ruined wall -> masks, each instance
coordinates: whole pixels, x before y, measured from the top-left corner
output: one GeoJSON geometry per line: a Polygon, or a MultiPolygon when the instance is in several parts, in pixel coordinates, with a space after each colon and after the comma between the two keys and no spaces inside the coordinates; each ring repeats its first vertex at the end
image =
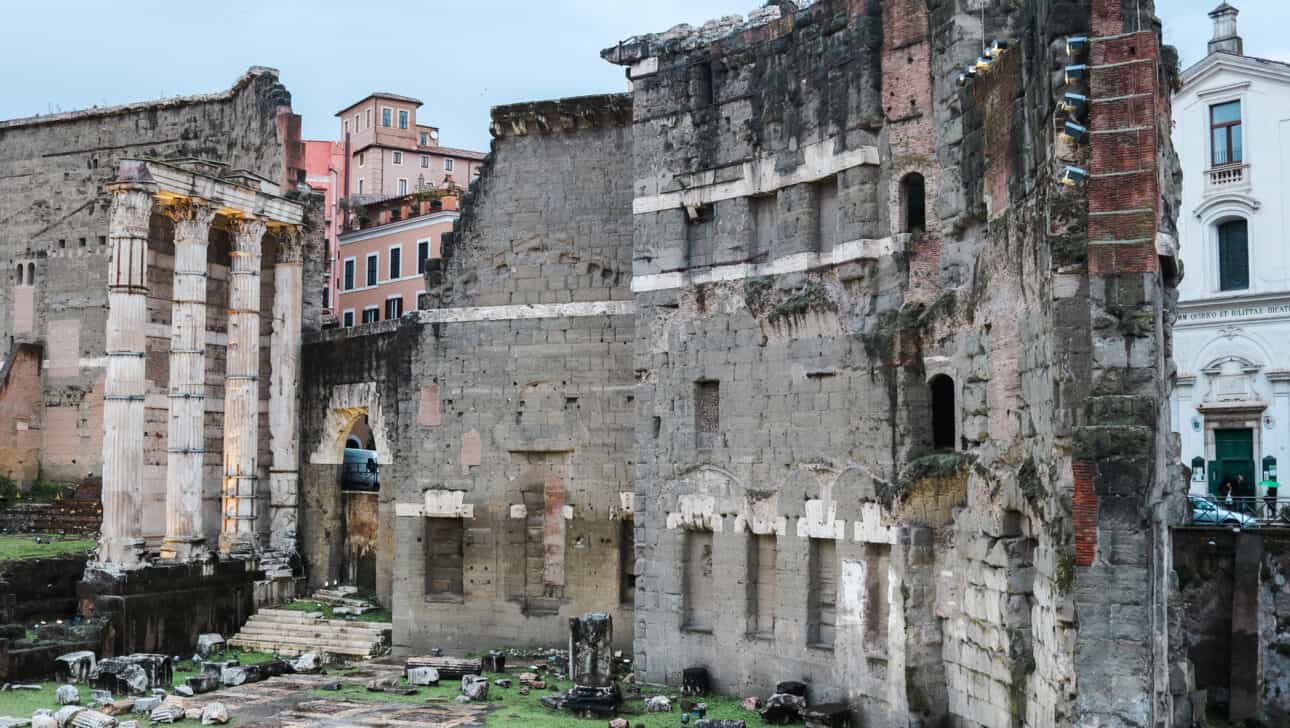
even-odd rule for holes
{"type": "Polygon", "coordinates": [[[782,4],[739,18],[628,39],[603,55],[627,67],[633,83],[637,416],[634,477],[642,574],[636,600],[636,667],[647,679],[677,681],[682,668],[703,664],[723,691],[766,691],[779,679],[807,679],[814,700],[848,700],[867,725],[952,720],[964,726],[1142,725],[1172,718],[1164,626],[1170,568],[1167,525],[1178,516],[1164,416],[1172,262],[1156,243],[1170,234],[1167,75],[1156,26],[1140,30],[1111,2],[825,1],[791,13],[782,4]],[[1082,143],[1058,135],[1067,116],[1057,104],[1068,90],[1091,96],[1095,138],[1082,143]],[[981,53],[984,36],[1008,43],[972,80],[956,78],[981,53]],[[1067,55],[1067,36],[1096,35],[1087,56],[1067,55]],[[1058,183],[1067,164],[1093,169],[1093,177],[1058,183]],[[917,216],[909,182],[920,176],[924,209],[917,216]],[[1060,69],[1079,62],[1094,69],[1066,80],[1060,69]],[[775,599],[769,609],[759,595],[773,578],[775,599]],[[945,440],[936,422],[947,414],[954,421],[945,440]],[[1128,95],[1128,109],[1097,106],[1128,95]]]}
{"type": "Polygon", "coordinates": [[[353,419],[366,413],[382,461],[375,571],[378,595],[392,604],[398,652],[427,652],[432,645],[476,649],[490,645],[561,645],[567,638],[567,617],[606,610],[615,617],[620,648],[631,643],[630,595],[621,572],[635,569],[630,547],[623,558],[620,541],[630,520],[629,453],[634,392],[631,364],[630,269],[629,102],[609,95],[494,109],[495,149],[440,260],[427,271],[429,308],[393,321],[321,334],[306,344],[301,447],[306,454],[303,527],[311,580],[335,578],[346,555],[335,551],[345,541],[335,460],[353,419]]]}
{"type": "MultiPolygon", "coordinates": [[[[15,342],[42,342],[47,363],[42,379],[40,466],[46,477],[77,481],[100,468],[106,296],[108,199],[101,186],[115,174],[118,159],[203,157],[291,186],[299,175],[299,119],[290,113],[290,97],[272,69],[255,67],[222,93],[0,122],[0,261],[7,263],[0,296],[0,348],[10,350],[15,342]],[[15,273],[19,261],[33,266],[36,275],[16,286],[15,273]]],[[[156,248],[152,254],[149,377],[163,370],[168,343],[170,256],[156,248]]],[[[150,401],[150,442],[165,431],[163,402],[150,401]]],[[[149,453],[151,480],[164,473],[164,442],[149,453]]],[[[155,482],[147,487],[152,497],[145,523],[163,524],[155,482]]],[[[223,308],[214,297],[208,311],[215,323],[224,320],[223,308]]],[[[154,225],[154,243],[170,239],[164,221],[154,225]]],[[[216,344],[207,360],[223,360],[216,344]]],[[[220,289],[221,279],[212,279],[213,294],[220,289]]],[[[216,272],[226,270],[214,259],[216,272]]]]}
{"type": "Polygon", "coordinates": [[[38,345],[26,344],[15,348],[0,367],[0,474],[16,482],[21,490],[27,489],[39,474],[41,397],[40,374],[43,349],[38,345]]]}

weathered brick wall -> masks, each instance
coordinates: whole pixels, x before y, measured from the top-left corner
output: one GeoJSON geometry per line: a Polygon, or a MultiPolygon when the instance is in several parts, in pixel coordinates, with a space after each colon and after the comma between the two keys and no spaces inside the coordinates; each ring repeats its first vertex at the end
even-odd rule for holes
{"type": "Polygon", "coordinates": [[[25,491],[39,474],[40,452],[41,398],[40,375],[42,352],[41,346],[28,344],[14,348],[0,369],[0,474],[13,480],[25,491]]]}
{"type": "MultiPolygon", "coordinates": [[[[108,197],[102,191],[121,159],[135,157],[168,159],[199,157],[264,176],[291,190],[302,172],[299,121],[290,111],[290,96],[272,69],[255,67],[228,90],[213,94],[0,122],[0,259],[8,263],[6,282],[19,261],[35,262],[35,286],[0,285],[0,337],[43,343],[47,367],[42,373],[39,418],[32,432],[39,440],[39,466],[45,478],[78,481],[100,468],[108,259],[107,228],[108,197]],[[28,302],[17,300],[30,295],[31,326],[19,326],[28,302]]],[[[150,235],[148,379],[144,500],[146,535],[158,539],[163,531],[169,329],[173,267],[172,224],[157,214],[150,235]]],[[[216,229],[211,244],[208,315],[208,428],[205,508],[209,539],[217,535],[221,460],[223,354],[227,304],[228,235],[216,229]]],[[[307,318],[317,327],[321,282],[321,260],[306,263],[307,318]]],[[[272,275],[265,275],[262,316],[271,321],[272,275]]],[[[260,459],[267,478],[268,438],[264,437],[260,459]]],[[[269,245],[265,255],[266,271],[271,271],[274,253],[269,245]]],[[[262,380],[267,381],[268,346],[262,380]]],[[[268,387],[261,387],[262,398],[268,399],[268,387]]]]}

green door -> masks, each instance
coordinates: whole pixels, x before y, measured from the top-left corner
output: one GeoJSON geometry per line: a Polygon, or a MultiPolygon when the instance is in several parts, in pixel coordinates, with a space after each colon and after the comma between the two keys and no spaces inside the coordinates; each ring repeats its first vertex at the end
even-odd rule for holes
{"type": "Polygon", "coordinates": [[[1215,460],[1211,462],[1209,486],[1211,495],[1221,496],[1219,489],[1222,482],[1229,477],[1235,479],[1238,474],[1245,476],[1245,492],[1233,492],[1236,497],[1255,497],[1255,467],[1253,449],[1253,432],[1249,429],[1215,430],[1215,460]]]}

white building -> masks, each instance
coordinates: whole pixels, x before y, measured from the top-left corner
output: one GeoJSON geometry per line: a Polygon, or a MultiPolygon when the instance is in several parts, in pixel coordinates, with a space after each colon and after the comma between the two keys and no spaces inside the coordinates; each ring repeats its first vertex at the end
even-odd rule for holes
{"type": "MultiPolygon", "coordinates": [[[[1181,435],[1183,459],[1189,467],[1203,458],[1205,468],[1193,468],[1192,493],[1216,492],[1223,479],[1239,472],[1252,484],[1265,480],[1265,457],[1290,466],[1290,248],[1287,244],[1290,208],[1290,64],[1245,55],[1236,25],[1238,10],[1224,2],[1210,14],[1215,26],[1207,57],[1182,72],[1182,88],[1173,97],[1174,141],[1183,169],[1182,207],[1179,213],[1180,248],[1184,269],[1174,347],[1178,376],[1172,403],[1173,426],[1181,435]]],[[[1262,487],[1248,490],[1244,495],[1265,495],[1262,487]]],[[[1283,18],[1266,18],[1263,22],[1280,22],[1283,18]]]]}

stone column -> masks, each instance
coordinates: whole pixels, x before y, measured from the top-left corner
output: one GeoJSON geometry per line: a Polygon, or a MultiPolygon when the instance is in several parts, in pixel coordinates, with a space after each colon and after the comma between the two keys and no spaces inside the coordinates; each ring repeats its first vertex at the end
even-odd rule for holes
{"type": "Polygon", "coordinates": [[[190,200],[167,207],[164,212],[175,221],[172,321],[169,360],[169,405],[166,508],[166,534],[161,551],[162,558],[186,560],[205,554],[202,514],[205,408],[207,255],[210,226],[216,215],[216,208],[204,201],[190,200]]]}
{"type": "Polygon", "coordinates": [[[106,330],[107,371],[104,391],[102,481],[103,518],[98,563],[113,570],[134,568],[141,565],[144,545],[140,520],[144,457],[145,354],[146,350],[148,237],[153,200],[149,187],[132,184],[119,184],[109,188],[113,195],[110,211],[109,236],[112,246],[108,285],[109,309],[106,330]]]}
{"type": "Polygon", "coordinates": [[[258,549],[255,530],[259,432],[258,428],[260,343],[260,276],[262,241],[266,226],[262,219],[244,218],[234,222],[230,277],[230,299],[226,361],[224,429],[224,475],[220,548],[221,556],[254,556],[258,549]]]}
{"type": "Polygon", "coordinates": [[[273,328],[271,338],[271,365],[269,415],[272,456],[272,469],[270,473],[270,548],[283,557],[296,552],[299,464],[299,404],[298,397],[302,315],[302,231],[298,228],[286,228],[279,237],[274,274],[273,328]]]}

